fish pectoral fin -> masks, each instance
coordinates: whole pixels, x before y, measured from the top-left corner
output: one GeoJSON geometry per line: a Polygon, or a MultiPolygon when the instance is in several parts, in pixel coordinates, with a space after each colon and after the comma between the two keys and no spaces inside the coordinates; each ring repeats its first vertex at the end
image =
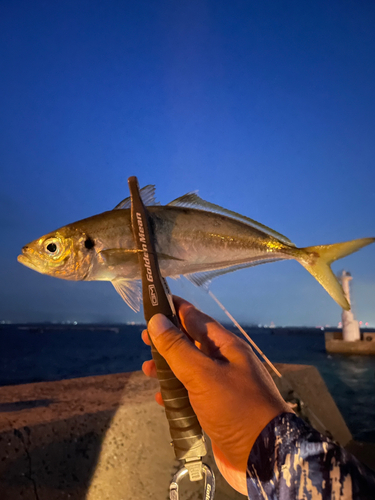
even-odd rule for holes
{"type": "MultiPolygon", "coordinates": [[[[160,203],[155,201],[155,186],[153,185],[147,185],[140,190],[140,194],[143,202],[145,206],[151,206],[160,205],[160,203]]],[[[114,206],[114,210],[121,209],[127,209],[131,208],[131,197],[128,197],[123,200],[115,207],[114,206]]]]}
{"type": "Polygon", "coordinates": [[[137,259],[138,249],[132,249],[128,250],[119,248],[111,249],[104,250],[98,253],[98,256],[101,261],[108,266],[116,266],[129,263],[133,260],[137,259]]]}
{"type": "Polygon", "coordinates": [[[132,280],[128,280],[123,278],[117,278],[111,281],[116,290],[129,307],[135,312],[139,312],[142,299],[142,294],[139,281],[132,280]]]}
{"type": "Polygon", "coordinates": [[[260,230],[290,246],[295,246],[289,238],[258,222],[252,219],[202,199],[194,192],[190,192],[168,203],[168,206],[173,206],[197,209],[198,210],[202,210],[223,215],[244,223],[256,229],[260,230]]]}
{"type": "Polygon", "coordinates": [[[257,265],[283,260],[283,257],[269,257],[261,259],[257,258],[250,262],[242,263],[234,265],[228,264],[226,267],[224,263],[222,269],[217,269],[210,271],[197,272],[185,275],[185,277],[195,285],[203,288],[207,290],[211,281],[216,277],[242,269],[256,266],[257,265]]]}

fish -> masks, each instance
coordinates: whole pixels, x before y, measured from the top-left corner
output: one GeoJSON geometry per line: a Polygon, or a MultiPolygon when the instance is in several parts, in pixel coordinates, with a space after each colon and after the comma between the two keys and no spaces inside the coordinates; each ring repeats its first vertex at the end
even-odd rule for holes
{"type": "MultiPolygon", "coordinates": [[[[207,288],[213,278],[236,270],[287,259],[295,259],[317,280],[334,300],[345,310],[351,309],[340,283],[330,268],[330,264],[374,242],[375,238],[363,238],[340,243],[299,248],[282,234],[252,219],[204,200],[195,193],[188,193],[163,206],[155,201],[155,186],[149,185],[140,190],[143,202],[147,207],[161,273],[165,277],[177,278],[182,275],[198,286],[207,288]]],[[[110,281],[123,299],[134,311],[139,311],[142,298],[140,283],[140,269],[137,249],[133,237],[130,208],[132,203],[129,197],[119,203],[114,209],[67,225],[45,235],[24,246],[17,260],[22,264],[37,272],[62,279],[80,281],[110,281]]]]}

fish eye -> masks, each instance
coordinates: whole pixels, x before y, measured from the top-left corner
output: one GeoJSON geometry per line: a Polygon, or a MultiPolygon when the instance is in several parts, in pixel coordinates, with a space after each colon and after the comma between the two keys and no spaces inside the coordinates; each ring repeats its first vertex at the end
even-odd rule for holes
{"type": "Polygon", "coordinates": [[[61,249],[61,245],[59,241],[57,239],[53,238],[54,239],[49,239],[44,242],[44,246],[47,253],[51,255],[57,255],[60,253],[61,249]]]}
{"type": "Polygon", "coordinates": [[[51,243],[46,246],[48,247],[46,247],[48,251],[52,253],[56,252],[57,248],[57,247],[55,243],[51,243]]]}

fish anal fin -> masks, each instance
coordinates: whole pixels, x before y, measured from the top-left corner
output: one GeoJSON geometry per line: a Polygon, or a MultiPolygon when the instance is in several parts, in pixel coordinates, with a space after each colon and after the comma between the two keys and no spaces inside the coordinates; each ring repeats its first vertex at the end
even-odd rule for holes
{"type": "Polygon", "coordinates": [[[204,271],[199,271],[194,273],[186,274],[185,277],[195,285],[203,288],[207,290],[211,281],[216,277],[236,271],[240,269],[243,269],[263,264],[277,261],[286,259],[283,257],[269,257],[262,259],[255,259],[251,262],[242,263],[234,265],[227,265],[219,269],[204,271]]]}
{"type": "Polygon", "coordinates": [[[138,281],[133,280],[129,280],[121,278],[117,278],[111,281],[116,290],[129,307],[135,312],[139,312],[142,299],[142,295],[140,285],[138,281]]]}
{"type": "Polygon", "coordinates": [[[196,192],[190,192],[168,203],[168,206],[175,206],[207,211],[223,215],[239,221],[264,232],[276,238],[282,242],[290,246],[295,246],[289,238],[258,222],[252,219],[202,199],[198,196],[196,192]]]}

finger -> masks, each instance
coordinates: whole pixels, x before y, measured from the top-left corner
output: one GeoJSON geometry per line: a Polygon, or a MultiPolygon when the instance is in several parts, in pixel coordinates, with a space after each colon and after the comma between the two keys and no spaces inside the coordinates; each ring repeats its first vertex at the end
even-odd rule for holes
{"type": "Polygon", "coordinates": [[[150,346],[151,345],[150,342],[147,330],[146,329],[142,331],[141,337],[143,341],[145,344],[150,346]]]}
{"type": "Polygon", "coordinates": [[[186,331],[193,339],[201,344],[201,350],[206,354],[212,357],[220,357],[225,356],[224,351],[228,343],[233,343],[237,337],[231,332],[227,330],[212,318],[200,311],[191,304],[180,297],[174,297],[174,301],[180,318],[181,324],[186,331]]]}
{"type": "Polygon", "coordinates": [[[157,392],[155,395],[155,399],[156,401],[159,405],[164,407],[165,406],[164,404],[164,400],[163,402],[162,396],[160,392],[157,392]]]}
{"type": "Polygon", "coordinates": [[[181,324],[183,328],[193,340],[204,343],[207,338],[208,330],[208,325],[211,323],[216,323],[214,319],[205,314],[200,311],[190,303],[179,297],[174,297],[174,301],[181,324]]]}
{"type": "Polygon", "coordinates": [[[157,372],[155,364],[153,360],[147,360],[149,361],[145,361],[142,366],[142,370],[146,376],[153,378],[157,378],[157,372]]]}
{"type": "Polygon", "coordinates": [[[187,337],[181,330],[177,328],[162,314],[155,314],[148,323],[148,331],[156,348],[159,352],[166,360],[172,370],[177,377],[186,387],[189,391],[189,384],[193,383],[195,389],[196,380],[194,383],[195,376],[194,371],[191,368],[192,366],[201,367],[205,365],[208,359],[187,337]]]}

